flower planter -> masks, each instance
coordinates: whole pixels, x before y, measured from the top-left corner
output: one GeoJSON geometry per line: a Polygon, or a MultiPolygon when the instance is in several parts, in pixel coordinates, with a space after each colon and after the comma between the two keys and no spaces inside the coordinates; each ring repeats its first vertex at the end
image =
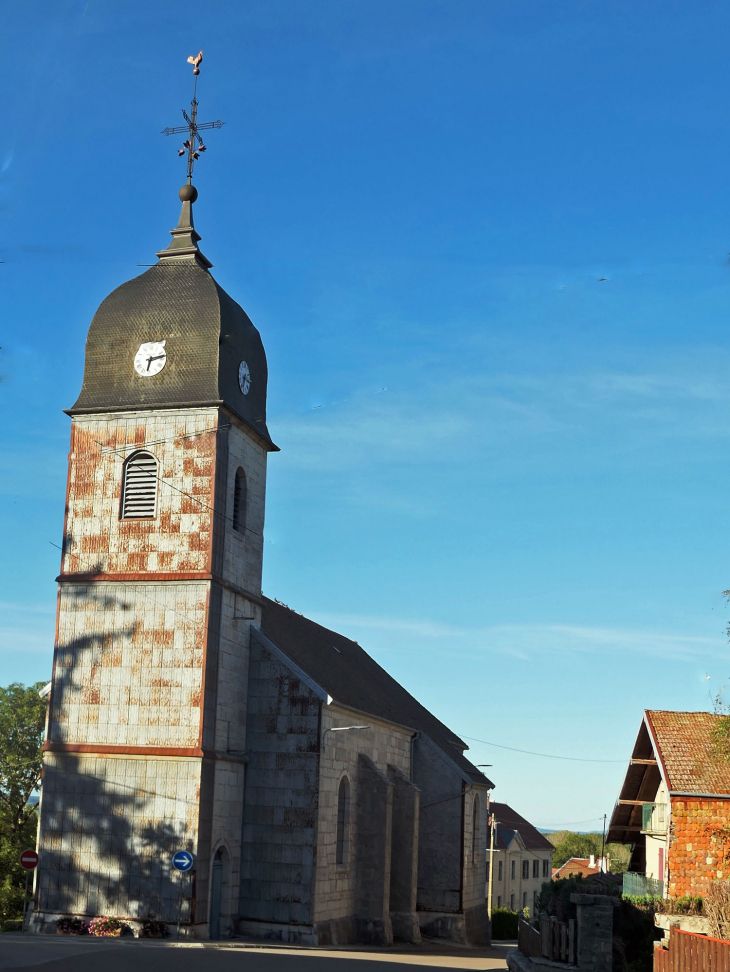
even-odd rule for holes
{"type": "Polygon", "coordinates": [[[56,932],[57,935],[70,936],[78,936],[86,934],[85,932],[81,932],[72,930],[63,930],[57,927],[56,932]]]}
{"type": "Polygon", "coordinates": [[[168,936],[161,932],[143,932],[141,937],[155,939],[162,939],[168,936]]]}

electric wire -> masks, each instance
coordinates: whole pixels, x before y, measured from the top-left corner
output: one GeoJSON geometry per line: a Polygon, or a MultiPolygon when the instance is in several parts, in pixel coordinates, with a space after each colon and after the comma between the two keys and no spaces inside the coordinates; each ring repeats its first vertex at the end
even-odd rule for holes
{"type": "Polygon", "coordinates": [[[479,739],[460,733],[459,735],[463,738],[486,745],[519,753],[560,760],[597,763],[625,763],[625,760],[587,758],[564,756],[536,752],[503,745],[479,739]]]}

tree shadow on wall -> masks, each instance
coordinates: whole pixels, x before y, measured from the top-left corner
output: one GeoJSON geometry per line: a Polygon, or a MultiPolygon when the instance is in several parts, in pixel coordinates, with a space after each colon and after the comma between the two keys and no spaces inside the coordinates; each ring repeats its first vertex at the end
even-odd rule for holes
{"type": "Polygon", "coordinates": [[[111,915],[131,919],[155,918],[175,922],[182,882],[184,919],[190,914],[192,889],[191,878],[172,871],[171,859],[176,850],[192,849],[191,826],[195,818],[195,792],[185,775],[190,773],[187,761],[152,761],[64,751],[70,735],[67,717],[70,705],[79,704],[73,742],[84,742],[84,722],[100,698],[88,671],[108,667],[110,654],[118,650],[120,642],[133,638],[139,624],[134,620],[115,629],[96,626],[96,619],[113,610],[124,615],[135,605],[92,584],[66,587],[63,596],[93,620],[87,631],[55,648],[54,683],[50,704],[49,733],[44,761],[39,846],[40,856],[36,910],[48,914],[111,915]]]}

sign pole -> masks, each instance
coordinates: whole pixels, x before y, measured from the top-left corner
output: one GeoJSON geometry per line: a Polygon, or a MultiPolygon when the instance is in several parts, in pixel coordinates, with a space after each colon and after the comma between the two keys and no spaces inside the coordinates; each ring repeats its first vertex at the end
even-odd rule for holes
{"type": "Polygon", "coordinates": [[[37,867],[39,860],[39,854],[33,849],[27,849],[20,854],[19,861],[20,866],[24,868],[25,872],[25,884],[22,927],[25,931],[25,926],[27,914],[27,903],[29,878],[30,872],[37,867]]]}
{"type": "Polygon", "coordinates": [[[178,851],[173,855],[172,862],[173,868],[179,872],[180,878],[178,901],[177,938],[179,941],[180,935],[182,914],[183,886],[183,877],[185,873],[192,870],[194,866],[194,857],[189,851],[178,851]]]}
{"type": "Polygon", "coordinates": [[[181,922],[182,902],[182,893],[183,873],[181,870],[179,873],[179,885],[178,908],[177,935],[177,941],[180,937],[181,922]]]}
{"type": "Polygon", "coordinates": [[[30,871],[26,868],[25,879],[25,888],[24,895],[23,916],[22,927],[25,931],[25,927],[27,908],[27,901],[28,891],[29,877],[30,871]]]}

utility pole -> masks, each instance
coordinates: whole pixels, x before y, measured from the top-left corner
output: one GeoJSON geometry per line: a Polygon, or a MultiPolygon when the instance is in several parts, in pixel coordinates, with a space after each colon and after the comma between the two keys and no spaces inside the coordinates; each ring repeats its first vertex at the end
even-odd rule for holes
{"type": "Polygon", "coordinates": [[[603,830],[602,839],[601,862],[601,872],[606,874],[605,859],[605,846],[606,824],[607,815],[605,813],[603,816],[603,830]]]}
{"type": "Polygon", "coordinates": [[[489,872],[488,895],[487,908],[488,906],[488,917],[491,923],[492,913],[493,883],[494,875],[494,838],[496,826],[496,822],[494,812],[490,816],[490,855],[489,872]]]}

